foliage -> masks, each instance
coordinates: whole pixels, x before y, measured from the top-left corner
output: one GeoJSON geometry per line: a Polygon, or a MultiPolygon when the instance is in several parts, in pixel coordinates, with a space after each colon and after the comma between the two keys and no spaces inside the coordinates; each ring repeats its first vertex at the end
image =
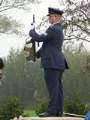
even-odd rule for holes
{"type": "Polygon", "coordinates": [[[90,31],[89,33],[90,29],[90,18],[89,14],[90,8],[90,1],[86,0],[88,1],[83,0],[79,1],[80,2],[71,0],[66,0],[66,2],[63,2],[63,5],[67,6],[66,7],[65,13],[63,19],[63,25],[65,33],[65,38],[67,41],[67,42],[72,40],[76,41],[74,40],[77,40],[77,42],[81,40],[84,41],[90,42],[89,38],[90,36],[90,31]]]}
{"type": "Polygon", "coordinates": [[[80,96],[74,96],[74,97],[70,99],[70,98],[65,99],[64,110],[64,111],[68,113],[81,114],[81,115],[84,114],[85,108],[85,104],[81,102],[83,101],[81,100],[80,96]]]}
{"type": "Polygon", "coordinates": [[[11,97],[7,102],[0,107],[0,120],[10,120],[10,119],[15,117],[16,115],[17,117],[23,113],[22,107],[21,106],[19,102],[19,99],[15,97],[11,97]]]}
{"type": "Polygon", "coordinates": [[[14,20],[12,20],[6,16],[2,15],[0,15],[0,33],[14,33],[18,34],[19,33],[18,28],[19,26],[20,28],[20,24],[19,24],[14,20]]]}
{"type": "Polygon", "coordinates": [[[89,70],[85,70],[87,69],[86,66],[87,57],[87,53],[82,51],[83,52],[74,51],[72,50],[71,52],[70,48],[65,50],[65,55],[67,59],[69,66],[69,70],[67,71],[65,71],[65,73],[63,77],[64,91],[65,96],[67,97],[67,96],[71,97],[75,95],[73,94],[76,93],[81,94],[79,95],[83,97],[82,98],[83,102],[89,102],[89,98],[90,100],[89,95],[90,97],[89,88],[89,82],[90,84],[89,79],[90,75],[89,70]]]}
{"type": "Polygon", "coordinates": [[[26,117],[28,117],[37,116],[35,111],[33,110],[24,110],[23,116],[26,117]]]}
{"type": "MultiPolygon", "coordinates": [[[[82,100],[79,95],[75,95],[74,93],[75,96],[71,98],[69,97],[65,99],[64,106],[64,111],[68,113],[78,114],[82,115],[85,114],[85,105],[82,101],[82,100]]],[[[46,111],[47,109],[47,98],[39,98],[35,109],[37,115],[41,113],[46,111]]]]}
{"type": "MultiPolygon", "coordinates": [[[[7,33],[12,34],[13,33],[17,34],[21,33],[20,29],[18,29],[21,25],[20,24],[16,22],[17,21],[10,18],[12,17],[6,17],[8,16],[3,14],[1,15],[0,16],[0,33],[7,33]]],[[[13,0],[15,1],[11,0],[1,0],[0,3],[0,12],[2,12],[10,9],[17,8],[19,9],[19,6],[21,8],[22,7],[23,9],[24,3],[27,1],[25,0],[13,0]]],[[[37,0],[27,0],[31,3],[39,3],[39,1],[37,0]]]]}
{"type": "MultiPolygon", "coordinates": [[[[25,107],[30,106],[35,106],[37,102],[38,97],[41,96],[47,96],[47,91],[43,75],[43,72],[41,68],[40,67],[40,62],[38,59],[35,63],[29,62],[28,63],[25,59],[25,56],[23,52],[18,50],[16,51],[12,49],[11,50],[9,55],[5,61],[5,67],[4,71],[5,71],[3,80],[1,81],[2,83],[0,87],[0,103],[2,103],[11,96],[16,96],[20,98],[20,101],[25,107]]],[[[75,93],[81,94],[79,95],[82,96],[82,100],[84,103],[88,103],[90,100],[90,72],[87,70],[86,72],[86,66],[85,68],[86,62],[86,53],[78,53],[78,51],[70,51],[68,48],[65,52],[65,55],[67,59],[69,66],[70,69],[66,71],[65,72],[63,77],[64,95],[65,97],[69,96],[70,98],[74,96],[74,92],[75,93]]]]}
{"type": "Polygon", "coordinates": [[[1,33],[7,31],[11,26],[10,22],[8,18],[1,15],[0,16],[0,31],[1,33]]]}
{"type": "Polygon", "coordinates": [[[90,71],[90,54],[87,54],[86,63],[86,70],[89,71],[90,71]]]}
{"type": "Polygon", "coordinates": [[[35,111],[37,115],[41,113],[46,111],[47,107],[48,103],[47,105],[48,101],[47,103],[47,98],[45,97],[40,97],[42,98],[38,98],[37,103],[35,110],[35,111]]]}
{"type": "Polygon", "coordinates": [[[20,50],[14,51],[16,50],[11,49],[10,54],[7,58],[5,64],[5,72],[4,76],[5,74],[4,80],[2,80],[2,85],[0,87],[0,102],[3,103],[3,101],[9,97],[10,96],[14,96],[12,95],[19,97],[23,106],[27,107],[29,105],[34,105],[37,97],[38,96],[43,95],[41,94],[45,93],[45,87],[43,77],[43,72],[40,68],[39,62],[38,60],[35,64],[31,62],[27,62],[25,58],[25,56],[23,52],[24,51],[18,51],[20,50]],[[8,92],[7,90],[8,88],[8,92]],[[3,93],[5,94],[2,94],[3,93]]]}
{"type": "Polygon", "coordinates": [[[87,103],[85,106],[85,112],[84,110],[85,115],[89,110],[90,112],[90,103],[87,103]]]}

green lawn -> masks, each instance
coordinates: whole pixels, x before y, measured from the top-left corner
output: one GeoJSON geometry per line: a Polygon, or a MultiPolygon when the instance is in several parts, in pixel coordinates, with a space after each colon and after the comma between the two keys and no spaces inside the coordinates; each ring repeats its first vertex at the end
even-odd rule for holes
{"type": "Polygon", "coordinates": [[[24,110],[23,116],[28,117],[37,116],[37,115],[34,110],[24,110]]]}

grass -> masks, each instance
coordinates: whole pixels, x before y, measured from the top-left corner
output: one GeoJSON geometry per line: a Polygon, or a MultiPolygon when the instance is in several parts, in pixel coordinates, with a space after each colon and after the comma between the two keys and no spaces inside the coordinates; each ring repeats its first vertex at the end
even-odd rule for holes
{"type": "Polygon", "coordinates": [[[37,115],[34,110],[24,110],[23,116],[28,117],[33,117],[37,116],[37,115]]]}

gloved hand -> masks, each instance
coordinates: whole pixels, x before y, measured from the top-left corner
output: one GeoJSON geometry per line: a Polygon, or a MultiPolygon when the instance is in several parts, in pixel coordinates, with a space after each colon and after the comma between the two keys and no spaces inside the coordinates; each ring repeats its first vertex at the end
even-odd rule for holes
{"type": "Polygon", "coordinates": [[[40,53],[38,52],[40,51],[36,52],[36,57],[39,58],[40,58],[40,53]]]}
{"type": "Polygon", "coordinates": [[[33,29],[29,31],[29,35],[32,37],[35,32],[35,29],[33,29]]]}
{"type": "Polygon", "coordinates": [[[36,53],[36,57],[39,58],[41,57],[41,53],[42,49],[41,47],[36,53]]]}

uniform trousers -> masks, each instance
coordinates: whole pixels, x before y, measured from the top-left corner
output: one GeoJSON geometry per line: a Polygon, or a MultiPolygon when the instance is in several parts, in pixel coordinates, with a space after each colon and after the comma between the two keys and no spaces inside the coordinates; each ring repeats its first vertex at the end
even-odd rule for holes
{"type": "Polygon", "coordinates": [[[44,69],[44,76],[45,80],[49,95],[49,99],[47,112],[51,113],[52,114],[57,114],[59,112],[62,116],[63,112],[63,103],[64,99],[63,94],[63,89],[62,78],[64,70],[52,69],[44,69]]]}

